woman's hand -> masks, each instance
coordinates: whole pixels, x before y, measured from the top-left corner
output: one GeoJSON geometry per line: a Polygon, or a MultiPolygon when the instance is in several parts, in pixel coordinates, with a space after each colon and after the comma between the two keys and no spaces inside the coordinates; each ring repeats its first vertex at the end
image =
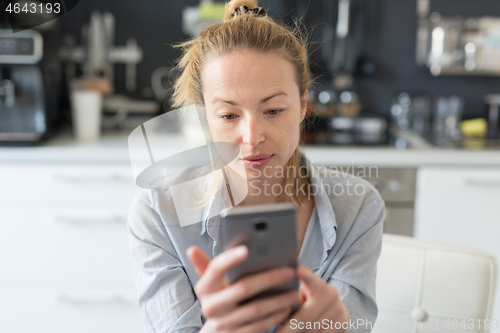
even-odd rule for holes
{"type": "Polygon", "coordinates": [[[326,283],[323,279],[308,268],[304,266],[299,266],[298,271],[298,276],[301,281],[299,291],[302,304],[299,310],[295,313],[291,319],[282,325],[276,333],[303,332],[338,332],[347,333],[349,320],[350,316],[348,310],[339,298],[337,290],[326,283]],[[319,322],[319,330],[317,325],[315,330],[313,325],[311,330],[306,328],[306,322],[319,322]],[[336,322],[338,330],[334,327],[336,322]]]}
{"type": "Polygon", "coordinates": [[[298,291],[293,291],[272,297],[256,300],[240,306],[239,303],[264,291],[292,280],[294,273],[291,268],[286,267],[270,270],[243,278],[230,285],[223,275],[230,269],[248,258],[248,250],[245,246],[241,246],[227,250],[218,255],[212,260],[200,248],[193,246],[187,250],[187,255],[200,277],[194,288],[196,294],[200,302],[202,314],[207,320],[200,332],[215,332],[219,333],[226,332],[249,333],[262,332],[282,322],[290,315],[292,306],[299,302],[298,291]]]}

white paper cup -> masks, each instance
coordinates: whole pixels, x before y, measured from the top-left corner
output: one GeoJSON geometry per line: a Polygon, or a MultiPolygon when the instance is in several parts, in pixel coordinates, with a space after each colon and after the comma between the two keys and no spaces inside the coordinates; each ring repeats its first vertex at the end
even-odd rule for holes
{"type": "Polygon", "coordinates": [[[100,137],[101,121],[102,95],[96,91],[80,89],[71,90],[71,107],[74,132],[76,139],[82,141],[91,141],[96,140],[100,137]]]}

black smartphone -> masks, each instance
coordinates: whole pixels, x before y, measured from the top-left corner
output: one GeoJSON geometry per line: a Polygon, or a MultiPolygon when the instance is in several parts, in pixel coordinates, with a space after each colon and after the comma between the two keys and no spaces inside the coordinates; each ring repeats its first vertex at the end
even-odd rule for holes
{"type": "MultiPolygon", "coordinates": [[[[221,214],[221,231],[224,250],[240,245],[246,245],[249,251],[248,259],[230,270],[226,277],[229,282],[233,283],[242,277],[274,268],[285,266],[296,268],[298,257],[298,245],[296,229],[297,224],[296,209],[292,203],[271,204],[237,207],[221,214]]],[[[284,292],[292,290],[298,290],[299,284],[296,275],[293,280],[263,292],[242,303],[246,303],[255,299],[272,296],[284,292]]]]}

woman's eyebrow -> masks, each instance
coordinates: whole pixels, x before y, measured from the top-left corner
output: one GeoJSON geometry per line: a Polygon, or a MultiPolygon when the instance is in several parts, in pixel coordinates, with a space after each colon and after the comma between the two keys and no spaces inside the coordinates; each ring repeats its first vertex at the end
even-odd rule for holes
{"type": "MultiPolygon", "coordinates": [[[[212,104],[214,104],[220,102],[226,103],[234,106],[238,106],[238,104],[236,102],[224,100],[220,98],[216,97],[215,96],[212,100],[212,104]]],[[[288,96],[285,92],[278,92],[268,97],[262,99],[259,103],[260,104],[262,104],[268,101],[273,98],[281,95],[288,96]]]]}

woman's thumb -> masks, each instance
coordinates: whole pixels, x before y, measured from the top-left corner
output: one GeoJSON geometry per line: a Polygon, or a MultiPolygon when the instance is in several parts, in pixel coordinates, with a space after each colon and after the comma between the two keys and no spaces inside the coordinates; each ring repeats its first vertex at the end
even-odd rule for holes
{"type": "Polygon", "coordinates": [[[308,267],[299,265],[299,266],[297,270],[298,276],[301,282],[300,287],[302,289],[306,299],[312,297],[314,291],[317,284],[317,277],[314,272],[309,269],[308,267]]]}
{"type": "Polygon", "coordinates": [[[202,276],[207,268],[208,264],[209,264],[211,259],[210,258],[201,248],[194,246],[192,246],[188,248],[186,252],[189,259],[193,265],[196,271],[199,276],[202,276]]]}
{"type": "Polygon", "coordinates": [[[299,288],[299,296],[300,302],[301,304],[305,303],[305,302],[309,296],[305,294],[307,293],[305,292],[309,293],[309,290],[306,291],[307,287],[303,282],[301,282],[299,288]]]}

